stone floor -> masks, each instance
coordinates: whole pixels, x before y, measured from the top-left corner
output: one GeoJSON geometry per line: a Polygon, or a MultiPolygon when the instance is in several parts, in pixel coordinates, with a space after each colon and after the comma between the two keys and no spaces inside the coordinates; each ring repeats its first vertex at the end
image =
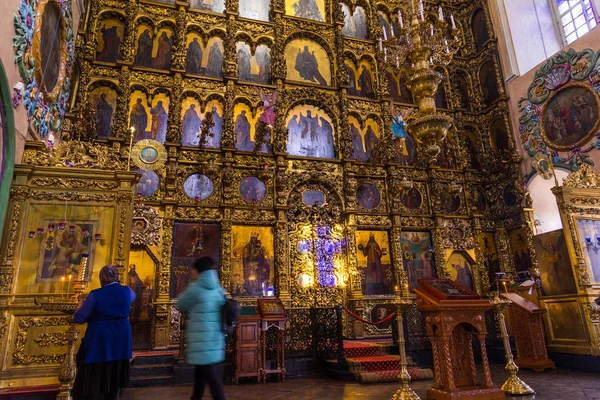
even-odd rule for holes
{"type": "MultiPolygon", "coordinates": [[[[269,400],[273,399],[284,400],[306,400],[310,399],[323,400],[352,400],[356,399],[373,400],[390,399],[398,388],[398,384],[360,384],[353,382],[333,380],[323,377],[289,379],[284,382],[269,382],[265,384],[247,383],[242,383],[238,385],[226,385],[225,392],[228,400],[269,400]]],[[[519,371],[519,376],[538,393],[534,396],[530,396],[526,399],[547,400],[569,400],[592,399],[600,400],[600,374],[596,374],[560,369],[558,370],[547,370],[541,373],[525,370],[519,371]]],[[[192,386],[181,386],[177,387],[158,387],[134,389],[127,389],[124,395],[123,400],[180,400],[189,399],[191,394],[192,386]]],[[[426,391],[432,385],[432,381],[418,381],[410,385],[422,399],[426,399],[426,391]]],[[[492,365],[492,375],[496,384],[501,385],[506,377],[502,365],[492,365]]],[[[203,399],[211,399],[208,388],[203,399]]]]}

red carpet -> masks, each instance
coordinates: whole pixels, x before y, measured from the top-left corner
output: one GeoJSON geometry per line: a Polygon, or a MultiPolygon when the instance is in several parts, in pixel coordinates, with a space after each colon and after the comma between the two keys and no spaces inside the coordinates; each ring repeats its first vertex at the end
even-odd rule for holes
{"type": "MultiPolygon", "coordinates": [[[[391,355],[387,353],[387,343],[379,343],[372,341],[344,341],[344,348],[347,361],[351,371],[355,376],[358,382],[363,383],[367,383],[388,382],[397,381],[400,370],[400,357],[397,355],[391,355]]],[[[408,367],[408,371],[411,376],[412,380],[420,380],[433,379],[433,370],[420,368],[409,356],[407,359],[408,367]]]]}

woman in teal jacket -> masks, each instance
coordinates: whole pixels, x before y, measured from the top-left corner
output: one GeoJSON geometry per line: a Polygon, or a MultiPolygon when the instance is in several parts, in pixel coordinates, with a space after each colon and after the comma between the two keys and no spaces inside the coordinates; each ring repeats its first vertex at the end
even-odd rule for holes
{"type": "Polygon", "coordinates": [[[224,394],[221,368],[218,364],[225,360],[225,338],[222,328],[222,318],[221,309],[225,302],[225,292],[221,285],[214,260],[209,257],[202,257],[195,261],[190,271],[192,281],[178,299],[178,306],[180,310],[188,314],[186,329],[187,339],[187,363],[195,366],[195,381],[192,399],[202,399],[205,387],[208,382],[214,400],[225,400],[224,394]]]}

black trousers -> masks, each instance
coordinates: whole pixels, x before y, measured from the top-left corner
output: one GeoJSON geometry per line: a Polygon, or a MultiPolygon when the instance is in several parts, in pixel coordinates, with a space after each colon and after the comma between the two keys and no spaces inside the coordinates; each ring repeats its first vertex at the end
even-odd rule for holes
{"type": "Polygon", "coordinates": [[[203,396],[206,384],[209,386],[212,396],[214,400],[225,400],[223,384],[222,367],[218,364],[212,364],[208,365],[195,365],[195,377],[194,388],[192,396],[192,400],[200,400],[203,396]]]}

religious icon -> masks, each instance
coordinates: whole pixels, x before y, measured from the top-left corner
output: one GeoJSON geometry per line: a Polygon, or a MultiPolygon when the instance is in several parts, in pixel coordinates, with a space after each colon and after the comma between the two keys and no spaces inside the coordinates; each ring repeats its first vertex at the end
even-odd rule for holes
{"type": "Polygon", "coordinates": [[[469,168],[477,170],[481,170],[481,165],[479,161],[479,156],[477,148],[475,144],[476,142],[474,134],[470,132],[465,137],[465,142],[466,146],[469,156],[469,168]]]}
{"type": "Polygon", "coordinates": [[[401,243],[403,266],[408,276],[409,288],[411,290],[417,286],[417,279],[422,278],[437,278],[437,273],[435,267],[430,232],[419,232],[403,231],[401,234],[401,243]]]}
{"type": "Polygon", "coordinates": [[[135,60],[135,65],[145,67],[152,67],[152,60],[153,40],[151,27],[147,25],[141,25],[138,30],[139,35],[135,60]]]}
{"type": "Polygon", "coordinates": [[[186,146],[191,146],[198,145],[199,141],[198,135],[199,135],[201,124],[201,120],[196,110],[196,105],[192,103],[189,107],[185,112],[183,119],[182,128],[182,136],[181,143],[186,146]]]}
{"type": "Polygon", "coordinates": [[[208,43],[210,47],[204,74],[207,76],[216,77],[222,77],[223,75],[222,67],[223,63],[223,46],[222,39],[218,38],[212,38],[208,43]],[[212,40],[212,46],[210,44],[212,40]]]}
{"type": "Polygon", "coordinates": [[[335,146],[333,126],[332,121],[328,114],[320,108],[309,105],[300,105],[295,107],[288,113],[287,122],[288,137],[287,144],[287,152],[291,155],[335,159],[335,146]]]}
{"type": "Polygon", "coordinates": [[[504,119],[500,118],[496,118],[492,123],[490,127],[490,134],[495,150],[498,151],[509,150],[509,140],[508,133],[504,119]]]}
{"type": "Polygon", "coordinates": [[[320,206],[324,204],[325,202],[325,196],[323,192],[319,191],[305,190],[303,193],[303,203],[308,206],[316,206],[314,205],[320,206]]]}
{"type": "Polygon", "coordinates": [[[140,155],[140,159],[141,157],[142,161],[148,164],[151,164],[157,161],[159,157],[159,153],[158,153],[157,149],[156,149],[152,147],[146,147],[141,150],[140,155]]]}
{"type": "Polygon", "coordinates": [[[410,104],[414,104],[414,100],[412,94],[408,88],[407,85],[408,80],[408,76],[404,73],[400,75],[399,79],[399,83],[400,97],[398,101],[402,103],[410,104]]]}
{"type": "Polygon", "coordinates": [[[175,222],[173,232],[173,242],[171,264],[171,279],[170,294],[172,298],[176,298],[186,287],[189,281],[189,271],[193,264],[198,258],[206,256],[211,257],[219,266],[220,260],[220,225],[185,223],[175,222]]]}
{"type": "Polygon", "coordinates": [[[290,80],[321,85],[331,85],[331,67],[330,58],[324,48],[316,42],[308,39],[295,39],[288,43],[285,49],[284,56],[286,61],[287,69],[286,78],[290,80]]]}
{"type": "Polygon", "coordinates": [[[324,0],[286,0],[286,14],[294,16],[301,18],[310,19],[322,22],[326,21],[323,16],[324,14],[325,3],[324,0]]]}
{"type": "Polygon", "coordinates": [[[367,39],[368,37],[366,18],[365,12],[363,7],[359,6],[356,7],[353,14],[350,11],[347,5],[341,3],[342,10],[344,14],[344,26],[342,30],[343,34],[347,36],[363,39],[367,39]]]}
{"type": "Polygon", "coordinates": [[[352,140],[353,148],[353,158],[358,161],[362,161],[364,162],[368,160],[367,155],[364,148],[363,138],[357,124],[350,122],[350,132],[352,140]]]}
{"type": "Polygon", "coordinates": [[[357,189],[356,194],[356,198],[358,203],[363,207],[370,210],[377,208],[380,202],[380,193],[374,185],[370,184],[361,184],[357,189]]]}
{"type": "MultiPolygon", "coordinates": [[[[445,86],[444,84],[440,84],[437,91],[434,96],[435,104],[437,108],[448,109],[447,99],[445,86]]],[[[440,72],[441,74],[441,71],[437,71],[440,72]]]]}
{"type": "Polygon", "coordinates": [[[239,0],[238,12],[240,17],[256,20],[263,21],[270,21],[270,0],[239,0]]]}
{"type": "MultiPolygon", "coordinates": [[[[371,310],[370,314],[370,318],[371,322],[378,322],[390,317],[389,316],[393,313],[389,305],[378,304],[371,310]]],[[[390,329],[395,319],[391,318],[383,323],[376,325],[375,324],[375,328],[379,330],[386,330],[390,329]]]]}
{"type": "Polygon", "coordinates": [[[345,63],[348,76],[349,87],[346,93],[350,96],[360,96],[360,94],[357,88],[356,72],[353,64],[350,60],[346,60],[345,63]]]}
{"type": "Polygon", "coordinates": [[[260,203],[265,199],[267,192],[265,184],[257,178],[252,176],[250,176],[243,179],[240,184],[239,188],[239,192],[241,196],[246,202],[251,203],[260,203]]]}
{"type": "Polygon", "coordinates": [[[187,196],[197,201],[204,200],[208,198],[213,193],[214,189],[214,185],[211,179],[204,175],[200,174],[193,174],[188,177],[184,182],[184,191],[187,196]]]}
{"type": "Polygon", "coordinates": [[[584,86],[574,85],[561,88],[561,90],[555,93],[543,108],[541,121],[546,142],[551,146],[558,149],[565,149],[569,146],[574,146],[587,140],[597,131],[599,111],[599,105],[598,96],[589,88],[584,86]]]}
{"type": "Polygon", "coordinates": [[[519,196],[516,191],[516,189],[514,185],[508,185],[504,188],[503,193],[503,198],[504,202],[507,207],[513,207],[517,205],[518,203],[519,196]]]}
{"type": "Polygon", "coordinates": [[[600,221],[595,219],[577,218],[575,221],[577,229],[579,246],[585,260],[591,282],[594,284],[600,283],[600,251],[594,249],[596,248],[595,244],[599,242],[598,238],[600,237],[600,221]]]}
{"type": "Polygon", "coordinates": [[[358,79],[358,84],[360,88],[360,93],[359,91],[361,97],[375,98],[376,97],[371,70],[372,69],[371,65],[361,61],[360,67],[360,71],[358,79]]]}
{"type": "Polygon", "coordinates": [[[453,169],[456,168],[456,157],[455,153],[454,148],[451,144],[450,137],[447,136],[440,144],[441,150],[438,156],[437,161],[437,165],[443,168],[453,169]]]}
{"type": "Polygon", "coordinates": [[[303,79],[311,82],[318,83],[322,85],[326,85],[327,83],[319,71],[318,62],[314,54],[309,51],[308,46],[304,46],[303,50],[298,49],[295,65],[295,69],[300,75],[303,79]]]}
{"type": "Polygon", "coordinates": [[[135,264],[130,264],[127,272],[126,283],[136,294],[136,298],[131,307],[130,316],[130,321],[132,322],[149,321],[153,315],[152,301],[154,292],[152,282],[154,278],[153,268],[145,268],[142,266],[138,268],[135,264]]]}
{"type": "Polygon", "coordinates": [[[254,296],[256,297],[267,296],[268,288],[273,286],[274,282],[274,270],[273,266],[274,254],[273,233],[272,228],[268,227],[233,226],[231,234],[232,240],[232,282],[231,293],[235,296],[254,296]]]}
{"type": "Polygon", "coordinates": [[[271,62],[270,49],[265,45],[261,45],[257,46],[254,56],[251,55],[250,47],[245,42],[238,42],[236,45],[237,50],[238,70],[238,80],[261,83],[269,83],[271,78],[271,62]]]}
{"type": "Polygon", "coordinates": [[[225,0],[190,0],[190,9],[195,9],[207,11],[211,11],[217,13],[223,13],[225,10],[225,0]]]}
{"type": "Polygon", "coordinates": [[[201,74],[201,65],[203,57],[203,53],[202,48],[199,41],[198,42],[199,37],[194,37],[188,46],[186,56],[186,72],[199,75],[201,74]]]}
{"type": "Polygon", "coordinates": [[[460,194],[450,193],[445,190],[441,192],[440,198],[442,206],[447,212],[452,213],[456,212],[460,209],[461,205],[461,199],[460,194]]]}
{"type": "Polygon", "coordinates": [[[363,291],[364,295],[383,295],[392,293],[392,288],[391,259],[388,250],[389,241],[387,232],[383,231],[357,231],[356,236],[357,250],[357,256],[359,269],[363,269],[365,278],[364,282],[363,291]]]}
{"type": "Polygon", "coordinates": [[[254,148],[254,143],[251,139],[250,134],[251,127],[250,123],[246,114],[248,110],[241,110],[241,112],[236,118],[234,127],[235,131],[236,144],[236,149],[242,151],[252,151],[254,148]]]}
{"type": "MultiPolygon", "coordinates": [[[[397,76],[391,71],[390,70],[386,70],[386,76],[388,84],[388,91],[392,100],[395,102],[401,102],[399,83],[397,76]]],[[[350,84],[352,85],[352,81],[350,84]]],[[[350,75],[349,78],[350,80],[350,75]]]]}
{"type": "Polygon", "coordinates": [[[106,20],[101,22],[98,38],[98,46],[96,52],[96,60],[102,62],[115,63],[120,59],[119,50],[124,31],[124,26],[121,22],[114,20],[106,20]]]}
{"type": "Polygon", "coordinates": [[[389,23],[388,18],[383,12],[379,11],[377,13],[378,20],[381,27],[384,33],[384,37],[391,38],[393,35],[391,28],[391,24],[389,23]]]}
{"type": "MultiPolygon", "coordinates": [[[[148,115],[145,103],[141,97],[136,97],[135,102],[131,105],[130,118],[130,126],[134,128],[134,140],[140,140],[145,138],[146,129],[148,124],[148,115]]],[[[132,101],[134,98],[132,95],[132,101]]]]}
{"type": "Polygon", "coordinates": [[[412,210],[417,210],[421,207],[422,203],[422,196],[419,190],[413,187],[409,189],[402,192],[400,196],[400,201],[407,209],[412,210]]]}
{"type": "Polygon", "coordinates": [[[496,69],[492,61],[488,61],[481,66],[479,73],[479,78],[480,84],[483,90],[483,95],[485,104],[489,106],[492,102],[499,98],[500,94],[496,77],[496,69]]]}
{"type": "Polygon", "coordinates": [[[485,13],[483,9],[478,9],[474,14],[472,20],[472,29],[476,47],[477,52],[480,52],[484,46],[490,39],[487,24],[485,13]]]}
{"type": "Polygon", "coordinates": [[[460,104],[457,105],[457,108],[461,108],[469,111],[471,110],[471,106],[469,98],[469,87],[467,79],[463,73],[455,73],[451,82],[458,97],[460,104]]]}
{"type": "Polygon", "coordinates": [[[531,256],[527,242],[527,235],[526,231],[522,228],[518,228],[513,230],[509,232],[510,243],[516,272],[525,271],[531,270],[532,266],[531,256]]]}
{"type": "Polygon", "coordinates": [[[496,289],[496,273],[501,271],[500,264],[494,238],[494,234],[491,232],[481,232],[478,238],[480,248],[483,254],[483,260],[485,268],[488,274],[488,278],[490,286],[490,290],[496,289]]]}
{"type": "Polygon", "coordinates": [[[104,139],[112,135],[111,129],[114,112],[116,108],[117,93],[114,89],[107,87],[98,87],[91,92],[90,100],[95,110],[96,124],[96,133],[98,138],[104,139]]]}
{"type": "Polygon", "coordinates": [[[142,173],[140,181],[136,186],[135,192],[136,196],[138,195],[142,197],[149,197],[153,195],[158,189],[159,184],[160,180],[158,176],[155,172],[151,170],[142,169],[138,171],[142,173]]]}
{"type": "MultiPolygon", "coordinates": [[[[153,108],[151,108],[150,113],[152,117],[150,135],[151,139],[157,140],[159,143],[164,143],[166,139],[166,135],[168,119],[168,108],[166,109],[163,105],[163,100],[158,100],[153,108]]],[[[168,107],[168,103],[166,106],[168,107]]]]}
{"type": "Polygon", "coordinates": [[[487,201],[485,196],[483,192],[479,189],[475,189],[474,192],[474,206],[476,210],[480,212],[484,212],[487,208],[487,201]]]}
{"type": "Polygon", "coordinates": [[[39,47],[41,63],[36,67],[41,70],[41,75],[38,79],[41,87],[45,93],[52,93],[59,84],[59,80],[61,73],[61,66],[64,62],[62,54],[67,52],[61,41],[66,35],[64,26],[66,22],[61,23],[61,10],[57,2],[47,2],[43,8],[43,12],[41,16],[42,21],[41,26],[41,32],[39,32],[39,47]]]}
{"type": "Polygon", "coordinates": [[[158,69],[166,70],[170,69],[173,43],[173,38],[174,36],[172,31],[167,29],[163,29],[158,33],[157,38],[156,54],[152,60],[152,67],[158,69]]]}
{"type": "MultiPolygon", "coordinates": [[[[50,221],[45,225],[52,224],[56,226],[63,224],[70,228],[48,231],[46,235],[46,245],[41,247],[40,259],[38,269],[38,280],[58,280],[64,276],[73,275],[74,280],[77,276],[82,256],[92,254],[93,235],[96,231],[96,224],[88,222],[70,221],[65,222],[61,220],[60,222],[50,221]]],[[[92,263],[88,260],[88,268],[86,273],[85,281],[89,280],[90,276],[92,263]]]]}
{"type": "Polygon", "coordinates": [[[447,263],[450,267],[450,278],[456,283],[461,286],[470,290],[474,290],[473,286],[472,267],[473,263],[469,260],[468,260],[466,255],[461,252],[454,252],[449,258],[447,263]]]}
{"type": "Polygon", "coordinates": [[[416,144],[412,136],[409,135],[404,138],[393,137],[393,144],[394,152],[395,156],[393,162],[404,165],[410,165],[414,162],[416,154],[416,144]]]}

